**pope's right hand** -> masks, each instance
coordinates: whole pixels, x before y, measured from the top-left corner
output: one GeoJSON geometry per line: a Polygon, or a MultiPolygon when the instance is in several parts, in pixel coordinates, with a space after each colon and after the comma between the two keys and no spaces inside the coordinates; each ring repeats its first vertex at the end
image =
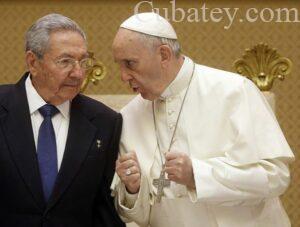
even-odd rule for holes
{"type": "Polygon", "coordinates": [[[140,185],[141,179],[141,173],[139,163],[135,152],[131,152],[124,154],[119,156],[119,157],[116,162],[116,171],[119,177],[126,187],[126,189],[129,193],[134,194],[139,192],[140,185]]]}

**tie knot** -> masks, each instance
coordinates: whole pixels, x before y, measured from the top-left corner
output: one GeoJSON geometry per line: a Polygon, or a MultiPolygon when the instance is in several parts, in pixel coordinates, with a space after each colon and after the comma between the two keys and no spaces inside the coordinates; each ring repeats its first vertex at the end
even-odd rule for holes
{"type": "Polygon", "coordinates": [[[40,108],[39,107],[39,111],[44,118],[47,117],[51,117],[58,113],[59,111],[56,107],[50,104],[47,104],[45,105],[40,108]]]}

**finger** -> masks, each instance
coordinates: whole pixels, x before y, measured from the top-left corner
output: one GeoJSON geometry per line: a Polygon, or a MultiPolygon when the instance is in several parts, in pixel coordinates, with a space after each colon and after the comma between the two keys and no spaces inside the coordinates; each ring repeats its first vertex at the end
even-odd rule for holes
{"type": "Polygon", "coordinates": [[[123,182],[125,185],[133,185],[137,183],[140,179],[140,174],[138,173],[134,173],[136,174],[133,174],[129,176],[124,176],[123,179],[124,179],[123,182]]]}
{"type": "Polygon", "coordinates": [[[132,172],[130,173],[133,174],[140,173],[140,169],[136,166],[134,166],[128,169],[132,172]]]}
{"type": "Polygon", "coordinates": [[[177,168],[173,167],[167,167],[166,166],[165,171],[167,174],[171,174],[172,175],[177,174],[178,171],[177,168]]]}
{"type": "Polygon", "coordinates": [[[135,167],[133,167],[126,169],[122,170],[124,175],[128,177],[129,177],[135,174],[140,174],[140,172],[139,168],[135,167]]]}
{"type": "Polygon", "coordinates": [[[117,166],[116,171],[117,174],[121,179],[124,175],[124,170],[118,167],[117,166]]]}
{"type": "Polygon", "coordinates": [[[169,160],[165,162],[165,166],[168,167],[172,167],[177,166],[178,160],[176,159],[171,159],[173,160],[169,160]]]}
{"type": "Polygon", "coordinates": [[[139,168],[139,166],[137,162],[133,160],[129,160],[125,161],[119,164],[119,167],[122,169],[128,169],[132,167],[136,167],[139,168]]]}
{"type": "Polygon", "coordinates": [[[177,180],[176,175],[170,174],[169,174],[168,173],[167,177],[169,180],[177,182],[175,181],[177,180]]]}
{"type": "Polygon", "coordinates": [[[175,159],[179,157],[180,157],[181,153],[177,152],[167,152],[165,156],[165,157],[167,161],[175,159]]]}
{"type": "Polygon", "coordinates": [[[130,153],[128,153],[121,155],[119,158],[119,160],[121,163],[126,161],[129,160],[135,160],[135,158],[134,154],[130,153]]]}
{"type": "Polygon", "coordinates": [[[130,159],[137,161],[138,160],[135,152],[129,152],[120,156],[119,161],[122,162],[126,161],[130,159]]]}
{"type": "Polygon", "coordinates": [[[139,172],[140,170],[140,169],[136,162],[135,162],[131,160],[129,160],[129,161],[121,163],[117,162],[116,163],[116,171],[118,174],[119,175],[127,173],[125,172],[129,170],[132,172],[133,169],[135,172],[139,172]]]}
{"type": "Polygon", "coordinates": [[[121,163],[122,168],[128,169],[129,168],[135,165],[137,165],[137,164],[134,160],[130,159],[128,160],[127,160],[121,163]]]}
{"type": "Polygon", "coordinates": [[[118,159],[115,161],[116,169],[117,167],[120,163],[118,159]]]}
{"type": "Polygon", "coordinates": [[[123,169],[120,167],[122,167],[121,163],[117,160],[116,161],[116,165],[115,169],[117,173],[121,170],[119,169],[123,169]]]}
{"type": "Polygon", "coordinates": [[[128,176],[125,177],[127,177],[127,181],[131,183],[134,183],[140,179],[140,174],[139,173],[135,173],[133,174],[132,174],[128,176]]]}

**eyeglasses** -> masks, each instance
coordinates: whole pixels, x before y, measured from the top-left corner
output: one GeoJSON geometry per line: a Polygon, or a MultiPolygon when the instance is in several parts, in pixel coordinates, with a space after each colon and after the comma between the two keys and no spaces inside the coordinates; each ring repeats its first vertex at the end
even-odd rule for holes
{"type": "Polygon", "coordinates": [[[93,65],[93,59],[91,58],[85,58],[79,61],[72,58],[61,58],[61,59],[54,61],[57,67],[61,69],[68,70],[72,70],[76,65],[76,63],[78,63],[81,69],[87,70],[91,68],[93,65]]]}

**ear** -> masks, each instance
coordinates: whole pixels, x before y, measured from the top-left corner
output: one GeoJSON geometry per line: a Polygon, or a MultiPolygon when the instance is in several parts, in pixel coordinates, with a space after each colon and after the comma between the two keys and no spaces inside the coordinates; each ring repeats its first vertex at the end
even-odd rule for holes
{"type": "Polygon", "coordinates": [[[172,51],[170,47],[167,45],[161,45],[159,48],[161,59],[161,63],[163,67],[166,67],[169,63],[171,60],[172,55],[172,51]]]}
{"type": "Polygon", "coordinates": [[[39,64],[37,56],[31,51],[27,51],[26,54],[26,62],[28,69],[30,72],[30,73],[33,77],[37,75],[38,71],[38,68],[39,64]]]}

